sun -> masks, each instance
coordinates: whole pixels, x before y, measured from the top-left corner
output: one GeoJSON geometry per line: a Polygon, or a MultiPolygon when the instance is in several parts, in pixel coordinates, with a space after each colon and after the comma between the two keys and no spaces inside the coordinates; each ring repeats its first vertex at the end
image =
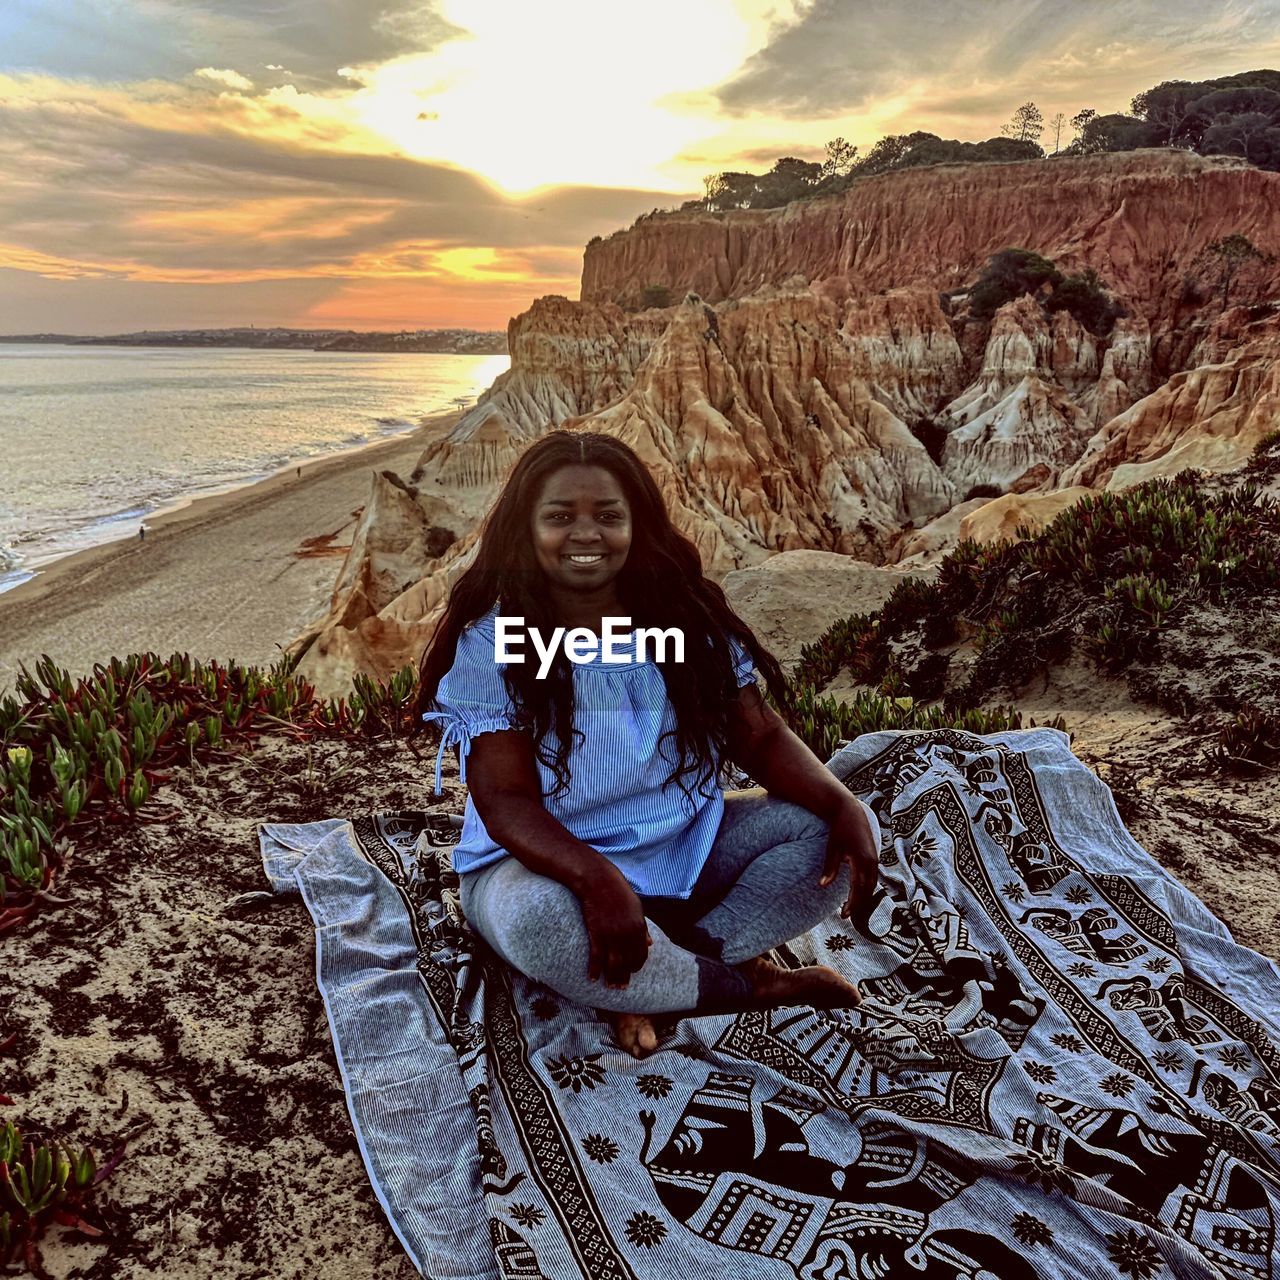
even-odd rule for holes
{"type": "Polygon", "coordinates": [[[344,69],[363,83],[348,103],[361,125],[380,134],[414,159],[447,163],[480,175],[508,195],[522,196],[556,185],[583,185],[679,191],[687,189],[688,175],[673,176],[669,158],[719,131],[722,126],[697,105],[699,95],[734,72],[759,41],[762,16],[740,0],[651,0],[641,17],[629,6],[595,0],[541,0],[536,4],[496,0],[445,0],[441,15],[466,32],[427,54],[412,55],[365,70],[344,69]]]}

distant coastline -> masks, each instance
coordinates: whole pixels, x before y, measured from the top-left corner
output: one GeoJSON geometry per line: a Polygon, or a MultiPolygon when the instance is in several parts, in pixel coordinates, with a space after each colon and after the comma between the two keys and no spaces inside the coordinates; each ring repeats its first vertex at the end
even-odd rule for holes
{"type": "Polygon", "coordinates": [[[320,351],[399,352],[449,354],[507,354],[506,331],[475,331],[463,329],[441,329],[406,331],[363,331],[332,329],[255,328],[251,327],[157,331],[152,330],[105,336],[92,336],[51,333],[0,335],[0,343],[166,347],[232,347],[256,349],[296,349],[320,351]]]}

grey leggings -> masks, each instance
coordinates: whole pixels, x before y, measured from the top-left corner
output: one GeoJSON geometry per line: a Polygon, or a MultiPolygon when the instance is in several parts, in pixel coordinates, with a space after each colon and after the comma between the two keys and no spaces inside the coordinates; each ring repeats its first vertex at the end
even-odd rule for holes
{"type": "MultiPolygon", "coordinates": [[[[688,900],[641,896],[653,941],[646,960],[622,991],[587,979],[589,943],[578,898],[564,885],[527,869],[513,855],[460,877],[461,906],[468,922],[508,964],[574,1002],[603,1009],[652,1013],[679,1011],[710,1013],[744,1008],[752,990],[749,980],[733,966],[790,940],[838,912],[850,889],[850,870],[844,862],[831,885],[820,889],[829,825],[802,807],[756,790],[725,793],[723,817],[707,861],[688,900]]],[[[874,813],[863,803],[878,848],[880,831],[874,813]]]]}

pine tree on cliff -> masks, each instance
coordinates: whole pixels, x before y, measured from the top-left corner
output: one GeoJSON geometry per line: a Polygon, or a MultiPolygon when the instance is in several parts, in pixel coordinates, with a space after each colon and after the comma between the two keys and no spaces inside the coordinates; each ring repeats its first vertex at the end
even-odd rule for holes
{"type": "Polygon", "coordinates": [[[1014,113],[1009,123],[1004,126],[1001,131],[1003,135],[1020,142],[1037,142],[1044,130],[1044,117],[1034,102],[1028,101],[1019,107],[1014,113]]]}

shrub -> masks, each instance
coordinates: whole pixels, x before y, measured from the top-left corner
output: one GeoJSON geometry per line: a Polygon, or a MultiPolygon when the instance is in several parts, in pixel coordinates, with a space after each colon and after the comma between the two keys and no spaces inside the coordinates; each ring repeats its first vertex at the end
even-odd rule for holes
{"type": "Polygon", "coordinates": [[[1117,320],[1128,313],[1106,290],[1097,274],[1091,267],[1081,272],[1066,276],[1054,288],[1045,305],[1049,311],[1065,310],[1090,332],[1099,337],[1107,337],[1117,320]]]}
{"type": "Polygon", "coordinates": [[[1264,435],[1256,444],[1251,456],[1258,459],[1269,452],[1271,448],[1280,444],[1280,429],[1275,429],[1264,435]]]}
{"type": "Polygon", "coordinates": [[[77,1231],[86,1236],[101,1237],[102,1231],[83,1217],[96,1188],[114,1169],[124,1155],[123,1145],[101,1166],[87,1147],[78,1156],[72,1148],[57,1142],[37,1144],[30,1140],[23,1144],[20,1130],[11,1122],[0,1126],[0,1271],[10,1275],[9,1265],[18,1261],[35,1276],[48,1276],[39,1253],[39,1240],[54,1223],[77,1231]]]}
{"type": "Polygon", "coordinates": [[[1280,717],[1251,706],[1239,713],[1219,731],[1218,740],[1210,754],[1211,759],[1221,768],[1237,773],[1251,775],[1273,767],[1274,762],[1280,760],[1280,717]]]}
{"type": "Polygon", "coordinates": [[[1057,286],[1063,278],[1061,273],[1051,261],[1032,251],[1018,248],[1006,248],[992,256],[969,294],[970,313],[980,319],[990,319],[1001,306],[1024,294],[1036,294],[1047,285],[1051,288],[1057,286]]]}
{"type": "Polygon", "coordinates": [[[1010,248],[993,255],[969,293],[969,313],[979,319],[990,319],[1000,307],[1024,294],[1037,296],[1048,286],[1043,303],[1048,311],[1066,310],[1089,331],[1100,338],[1109,334],[1117,318],[1128,314],[1122,305],[1113,298],[1092,268],[1064,276],[1053,262],[1029,250],[1010,248]]]}

